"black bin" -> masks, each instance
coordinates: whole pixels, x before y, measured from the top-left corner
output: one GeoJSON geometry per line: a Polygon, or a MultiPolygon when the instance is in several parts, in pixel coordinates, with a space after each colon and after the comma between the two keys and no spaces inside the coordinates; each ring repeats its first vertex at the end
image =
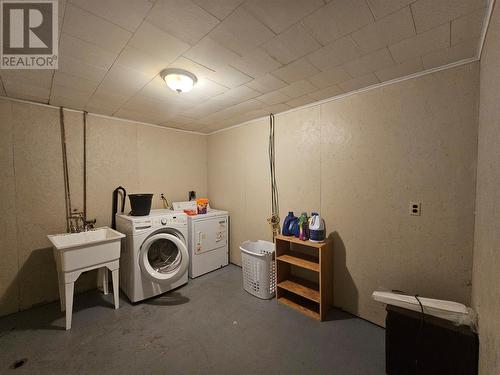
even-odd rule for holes
{"type": "Polygon", "coordinates": [[[135,216],[144,216],[149,215],[151,208],[153,194],[130,194],[129,197],[131,206],[131,210],[130,215],[135,216]]]}
{"type": "Polygon", "coordinates": [[[386,331],[386,374],[391,375],[478,375],[478,354],[479,342],[477,334],[473,332],[469,326],[457,326],[449,321],[425,314],[423,324],[421,313],[393,306],[387,304],[386,331]]]}

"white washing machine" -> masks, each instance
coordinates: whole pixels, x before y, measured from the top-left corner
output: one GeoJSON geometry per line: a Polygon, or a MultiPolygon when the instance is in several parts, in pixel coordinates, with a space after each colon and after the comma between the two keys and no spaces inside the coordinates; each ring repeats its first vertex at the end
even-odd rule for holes
{"type": "Polygon", "coordinates": [[[228,237],[229,232],[228,223],[228,212],[218,210],[211,209],[205,214],[200,214],[193,216],[188,216],[189,226],[189,236],[188,247],[190,255],[189,273],[189,277],[194,278],[227,265],[229,256],[228,237]]]}
{"type": "Polygon", "coordinates": [[[150,215],[146,216],[132,216],[120,214],[116,215],[116,229],[127,236],[123,241],[120,260],[120,287],[132,302],[140,301],[172,290],[188,282],[189,253],[187,248],[188,228],[188,222],[186,213],[167,210],[151,210],[150,215]]]}

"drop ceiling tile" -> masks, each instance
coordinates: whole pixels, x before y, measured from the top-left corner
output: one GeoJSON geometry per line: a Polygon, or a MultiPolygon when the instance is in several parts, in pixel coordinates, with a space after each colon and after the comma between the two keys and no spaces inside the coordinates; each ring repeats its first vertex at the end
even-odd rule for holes
{"type": "Polygon", "coordinates": [[[8,96],[13,98],[36,101],[34,102],[48,103],[50,95],[50,88],[32,85],[16,81],[5,80],[2,78],[3,85],[7,95],[8,96]]]}
{"type": "Polygon", "coordinates": [[[137,30],[130,41],[129,45],[158,58],[165,62],[170,63],[190,48],[190,45],[165,32],[159,28],[145,21],[137,30]]]}
{"type": "Polygon", "coordinates": [[[57,85],[84,93],[92,94],[95,91],[99,84],[98,82],[84,79],[79,77],[73,76],[59,71],[55,71],[53,79],[53,85],[57,85]]]}
{"type": "Polygon", "coordinates": [[[98,89],[90,98],[84,109],[90,112],[101,113],[105,114],[110,115],[117,111],[121,107],[130,99],[130,97],[114,93],[100,89],[98,89]]]}
{"type": "Polygon", "coordinates": [[[486,5],[484,0],[420,0],[411,5],[416,28],[418,33],[426,31],[459,17],[473,12],[478,9],[482,8],[486,5]]]}
{"type": "Polygon", "coordinates": [[[205,126],[205,125],[198,123],[197,120],[192,120],[191,122],[187,123],[180,123],[175,121],[175,119],[170,119],[170,120],[159,125],[164,126],[170,128],[174,128],[183,130],[190,131],[198,132],[201,128],[205,126]]]}
{"type": "Polygon", "coordinates": [[[316,100],[321,100],[334,97],[344,93],[343,89],[341,88],[337,85],[333,85],[333,86],[328,87],[310,94],[308,95],[310,96],[316,100]]]}
{"type": "Polygon", "coordinates": [[[303,96],[293,99],[285,103],[288,105],[293,108],[294,108],[309,104],[318,101],[312,97],[308,95],[303,95],[303,96]]]}
{"type": "Polygon", "coordinates": [[[485,9],[483,8],[469,14],[461,17],[452,21],[451,24],[451,44],[454,45],[462,42],[468,39],[476,39],[480,37],[482,30],[485,14],[485,9]]]}
{"type": "Polygon", "coordinates": [[[130,38],[132,33],[112,23],[68,3],[66,11],[63,28],[63,33],[70,35],[93,44],[102,48],[111,53],[118,54],[130,38]]]}
{"type": "Polygon", "coordinates": [[[345,81],[349,80],[352,78],[343,67],[334,67],[317,74],[308,79],[313,85],[321,89],[325,88],[332,85],[345,81]]]}
{"type": "Polygon", "coordinates": [[[205,37],[198,43],[185,53],[183,55],[184,57],[213,70],[219,66],[226,65],[231,62],[237,60],[241,56],[222,46],[209,37],[205,37]]]}
{"type": "Polygon", "coordinates": [[[198,105],[196,105],[188,110],[182,112],[183,115],[194,118],[204,120],[207,116],[224,109],[237,104],[259,96],[258,92],[245,86],[241,86],[230,90],[222,94],[218,95],[207,101],[198,105]]]}
{"type": "Polygon", "coordinates": [[[215,112],[219,111],[226,107],[224,104],[219,101],[212,100],[208,101],[190,108],[182,113],[183,115],[192,117],[196,119],[203,119],[208,115],[215,112]]]}
{"type": "Polygon", "coordinates": [[[157,114],[152,112],[142,112],[138,111],[130,110],[126,108],[122,108],[115,113],[114,116],[125,119],[144,123],[153,124],[163,123],[168,120],[167,116],[161,114],[157,114]]]}
{"type": "Polygon", "coordinates": [[[239,86],[252,80],[253,78],[228,65],[224,66],[217,67],[213,73],[210,77],[213,81],[222,85],[230,88],[234,88],[239,86]]]}
{"type": "Polygon", "coordinates": [[[56,106],[61,106],[72,109],[83,110],[87,102],[91,96],[91,92],[86,92],[54,84],[51,91],[49,104],[56,106]]]}
{"type": "Polygon", "coordinates": [[[153,5],[150,0],[77,0],[70,0],[73,4],[118,25],[123,28],[133,32],[137,28],[153,5]]]}
{"type": "Polygon", "coordinates": [[[146,96],[141,94],[137,94],[124,104],[121,108],[137,112],[161,114],[164,120],[165,121],[175,114],[182,110],[185,110],[189,106],[179,97],[172,97],[167,100],[163,99],[157,99],[150,96],[146,96]]]}
{"type": "Polygon", "coordinates": [[[261,93],[265,93],[279,89],[288,85],[283,81],[277,78],[271,74],[267,74],[257,78],[245,84],[249,87],[261,93]]]}
{"type": "Polygon", "coordinates": [[[181,124],[177,123],[170,119],[166,122],[160,123],[159,126],[161,126],[172,129],[187,130],[189,130],[185,128],[188,126],[181,124]]]}
{"type": "Polygon", "coordinates": [[[195,5],[196,4],[220,20],[222,20],[225,18],[245,0],[194,0],[195,5]]]}
{"type": "Polygon", "coordinates": [[[59,55],[58,72],[65,73],[82,78],[97,82],[100,82],[104,77],[107,72],[107,69],[102,68],[85,63],[78,59],[73,58],[68,55],[59,55]]]}
{"type": "Polygon", "coordinates": [[[248,12],[244,8],[240,7],[220,23],[210,33],[210,38],[214,40],[222,46],[239,54],[243,54],[254,49],[275,36],[275,34],[248,12]]]}
{"type": "Polygon", "coordinates": [[[369,73],[369,74],[359,77],[352,79],[352,80],[340,83],[339,85],[346,93],[352,91],[379,83],[378,79],[373,73],[369,73]]]}
{"type": "Polygon", "coordinates": [[[116,92],[118,94],[129,96],[133,94],[144,87],[153,77],[147,74],[142,73],[124,66],[116,64],[109,71],[101,83],[101,88],[106,91],[116,92]]]}
{"type": "Polygon", "coordinates": [[[372,23],[353,33],[352,37],[359,47],[365,52],[370,52],[390,45],[415,35],[415,32],[412,15],[409,7],[406,7],[388,16],[380,19],[376,22],[372,23]]]}
{"type": "Polygon", "coordinates": [[[246,112],[262,108],[265,106],[263,103],[254,99],[248,100],[226,108],[222,110],[209,115],[201,121],[207,124],[244,114],[246,112]]]}
{"type": "Polygon", "coordinates": [[[370,72],[388,67],[394,65],[394,62],[387,48],[384,48],[377,51],[370,53],[350,62],[343,65],[344,69],[353,77],[357,77],[362,76],[370,72]]]}
{"type": "Polygon", "coordinates": [[[319,72],[319,70],[313,66],[313,65],[303,58],[304,59],[297,60],[289,64],[284,67],[272,72],[272,74],[284,81],[290,83],[309,77],[319,72]]]}
{"type": "Polygon", "coordinates": [[[263,45],[263,47],[269,55],[281,63],[287,64],[321,47],[321,46],[310,34],[301,23],[297,23],[263,45]]]}
{"type": "Polygon", "coordinates": [[[414,0],[367,0],[368,4],[372,11],[376,19],[379,19],[397,11],[402,8],[416,1],[414,0]]]}
{"type": "Polygon", "coordinates": [[[468,39],[451,47],[438,51],[421,56],[426,70],[427,69],[445,65],[453,62],[465,59],[476,57],[479,44],[479,39],[468,39]]]}
{"type": "Polygon", "coordinates": [[[320,7],[324,5],[321,0],[252,0],[245,3],[244,7],[250,11],[260,20],[276,33],[281,33],[293,24],[320,7]]]}
{"type": "Polygon", "coordinates": [[[186,125],[190,125],[192,124],[199,128],[200,126],[201,125],[197,124],[195,119],[180,114],[176,114],[170,118],[170,122],[171,121],[177,124],[186,125]]]}
{"type": "Polygon", "coordinates": [[[291,99],[290,98],[279,91],[273,91],[257,97],[256,99],[268,105],[273,105],[282,103],[286,102],[291,99]]]}
{"type": "Polygon", "coordinates": [[[357,58],[361,55],[359,49],[355,44],[350,36],[344,37],[312,53],[307,57],[310,62],[320,70],[326,70],[332,67],[340,65],[357,58]]]}
{"type": "Polygon", "coordinates": [[[370,23],[374,22],[372,14],[365,0],[334,0],[305,18],[304,23],[312,32],[314,37],[324,45],[333,42],[341,37],[353,32],[370,23]]]}
{"type": "Polygon", "coordinates": [[[231,106],[236,104],[247,100],[252,99],[260,95],[257,91],[245,86],[240,86],[227,91],[225,93],[218,95],[211,99],[211,101],[218,102],[225,106],[231,106]]]}
{"type": "Polygon", "coordinates": [[[219,95],[230,90],[228,88],[208,79],[201,78],[196,84],[192,91],[186,93],[186,97],[191,96],[191,95],[196,98],[201,99],[206,99],[214,97],[219,95]]]}
{"type": "Polygon", "coordinates": [[[450,43],[450,24],[446,24],[417,35],[411,38],[404,40],[388,47],[393,57],[396,62],[403,62],[412,58],[449,47],[450,43]]]}
{"type": "Polygon", "coordinates": [[[66,34],[62,34],[59,50],[61,56],[64,60],[64,56],[69,56],[84,63],[104,69],[109,69],[118,55],[118,53],[111,53],[93,44],[84,41],[66,34]]]}
{"type": "Polygon", "coordinates": [[[156,57],[154,57],[135,48],[134,47],[126,46],[120,54],[117,59],[115,63],[120,65],[125,66],[143,73],[147,75],[152,77],[155,75],[160,73],[160,71],[167,67],[170,61],[164,61],[156,57]]]}
{"type": "Polygon", "coordinates": [[[158,0],[146,19],[152,24],[162,29],[177,38],[189,44],[194,45],[216,26],[219,22],[216,18],[189,0],[158,0]]]}
{"type": "Polygon", "coordinates": [[[297,81],[281,89],[280,90],[281,93],[291,98],[297,98],[306,94],[308,94],[312,92],[317,91],[317,88],[310,83],[309,81],[305,80],[300,80],[302,81],[297,81]]]}
{"type": "Polygon", "coordinates": [[[44,70],[40,69],[34,70],[23,70],[7,69],[5,70],[0,70],[0,73],[4,82],[11,82],[15,84],[19,83],[31,86],[50,89],[52,83],[52,79],[54,72],[53,70],[44,70]]]}
{"type": "Polygon", "coordinates": [[[375,73],[379,80],[382,82],[405,76],[422,71],[423,70],[423,66],[421,57],[417,57],[399,64],[394,65],[377,71],[375,73]]]}
{"type": "Polygon", "coordinates": [[[281,67],[282,65],[277,61],[267,54],[263,49],[257,48],[232,61],[230,65],[251,77],[259,77],[264,75],[281,67]]]}

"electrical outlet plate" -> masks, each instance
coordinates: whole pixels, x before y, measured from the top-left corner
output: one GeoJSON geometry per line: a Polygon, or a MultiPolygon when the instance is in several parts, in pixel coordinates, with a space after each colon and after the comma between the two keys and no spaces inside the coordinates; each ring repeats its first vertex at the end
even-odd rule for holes
{"type": "Polygon", "coordinates": [[[412,216],[421,216],[421,202],[410,202],[409,207],[409,214],[412,216]]]}

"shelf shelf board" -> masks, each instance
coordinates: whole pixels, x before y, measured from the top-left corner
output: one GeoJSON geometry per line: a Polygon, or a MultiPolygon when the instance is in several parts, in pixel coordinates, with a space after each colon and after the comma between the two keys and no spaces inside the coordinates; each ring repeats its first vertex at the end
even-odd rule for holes
{"type": "Polygon", "coordinates": [[[321,248],[328,244],[329,239],[324,240],[326,241],[320,242],[314,242],[307,240],[308,241],[303,241],[293,236],[289,236],[277,235],[276,238],[278,240],[284,241],[310,247],[321,248]]]}
{"type": "Polygon", "coordinates": [[[305,306],[296,303],[289,299],[285,297],[281,297],[276,300],[281,303],[299,311],[304,314],[317,320],[320,320],[320,314],[317,312],[310,309],[305,306]]]}
{"type": "Polygon", "coordinates": [[[319,304],[320,300],[319,286],[313,282],[295,277],[283,281],[278,284],[278,288],[279,287],[293,293],[319,304]]]}
{"type": "Polygon", "coordinates": [[[277,257],[276,259],[279,261],[285,262],[299,267],[308,269],[312,271],[319,272],[320,270],[320,266],[318,262],[315,262],[313,257],[309,257],[305,255],[293,254],[295,255],[288,254],[284,254],[277,257]]]}

